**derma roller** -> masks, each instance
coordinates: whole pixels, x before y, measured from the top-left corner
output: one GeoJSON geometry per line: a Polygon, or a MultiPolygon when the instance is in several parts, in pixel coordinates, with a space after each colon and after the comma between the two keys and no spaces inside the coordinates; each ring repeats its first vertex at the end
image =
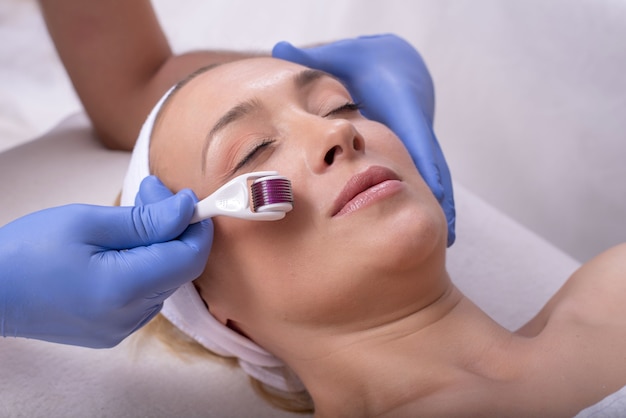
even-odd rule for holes
{"type": "Polygon", "coordinates": [[[208,218],[220,215],[244,219],[269,221],[282,219],[286,213],[293,209],[293,195],[290,181],[273,170],[243,174],[229,181],[209,196],[196,204],[194,214],[190,223],[196,223],[208,218]]]}

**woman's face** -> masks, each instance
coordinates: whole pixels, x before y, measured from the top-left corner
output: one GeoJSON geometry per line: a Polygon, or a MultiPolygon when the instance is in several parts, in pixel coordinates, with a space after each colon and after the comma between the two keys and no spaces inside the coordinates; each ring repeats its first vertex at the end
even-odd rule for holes
{"type": "Polygon", "coordinates": [[[153,134],[151,160],[153,171],[174,191],[190,186],[200,198],[206,197],[231,178],[252,171],[275,170],[292,181],[295,208],[282,220],[261,222],[219,217],[213,219],[215,230],[213,245],[205,272],[195,283],[215,317],[231,324],[270,350],[279,348],[274,342],[297,328],[319,329],[370,325],[438,296],[439,286],[419,279],[443,268],[446,236],[446,221],[439,205],[423,181],[401,141],[385,125],[365,119],[355,107],[345,87],[331,76],[285,61],[269,58],[258,58],[221,65],[198,76],[178,91],[164,110],[153,134]]]}

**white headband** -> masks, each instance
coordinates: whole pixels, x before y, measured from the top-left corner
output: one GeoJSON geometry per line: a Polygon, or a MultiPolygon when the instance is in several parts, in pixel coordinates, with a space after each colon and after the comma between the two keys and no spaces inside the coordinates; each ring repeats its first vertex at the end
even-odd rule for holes
{"type": "MultiPolygon", "coordinates": [[[[181,287],[165,301],[161,313],[180,330],[206,348],[219,355],[237,358],[241,367],[247,374],[272,387],[288,392],[298,392],[305,389],[302,384],[281,360],[277,358],[253,342],[222,324],[210,314],[193,284],[189,282],[181,287]]],[[[144,178],[150,175],[149,162],[150,140],[156,118],[163,104],[175,87],[171,87],[159,101],[150,113],[143,125],[133,151],[124,182],[121,198],[121,206],[134,206],[140,184],[144,178]]]]}

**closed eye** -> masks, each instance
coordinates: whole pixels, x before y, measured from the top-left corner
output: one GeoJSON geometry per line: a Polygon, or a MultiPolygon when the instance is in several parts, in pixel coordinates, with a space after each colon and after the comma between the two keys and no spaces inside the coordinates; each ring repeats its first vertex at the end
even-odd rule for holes
{"type": "Polygon", "coordinates": [[[352,102],[348,102],[343,105],[335,109],[334,109],[325,115],[323,116],[326,117],[331,116],[339,114],[346,112],[354,112],[358,111],[363,107],[358,103],[352,102]]]}
{"type": "Polygon", "coordinates": [[[276,141],[272,139],[265,139],[255,145],[254,146],[251,151],[248,152],[238,163],[234,169],[233,173],[237,172],[251,162],[254,158],[258,156],[260,152],[276,141]]]}
{"type": "MultiPolygon", "coordinates": [[[[266,138],[254,146],[237,164],[232,172],[233,174],[242,169],[256,158],[262,151],[275,142],[273,139],[266,138]]],[[[357,112],[363,107],[359,104],[354,102],[347,102],[324,115],[324,117],[332,116],[344,113],[357,112]]]]}

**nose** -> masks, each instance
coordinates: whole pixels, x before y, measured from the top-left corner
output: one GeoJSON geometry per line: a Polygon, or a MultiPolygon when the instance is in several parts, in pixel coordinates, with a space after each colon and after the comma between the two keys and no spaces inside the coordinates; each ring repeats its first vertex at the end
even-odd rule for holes
{"type": "Polygon", "coordinates": [[[315,172],[322,172],[327,169],[343,160],[349,160],[363,153],[365,149],[365,143],[363,138],[354,125],[350,121],[343,119],[334,119],[330,120],[324,120],[321,127],[309,133],[309,135],[314,135],[318,138],[312,138],[311,152],[309,154],[311,159],[310,163],[315,172]]]}

